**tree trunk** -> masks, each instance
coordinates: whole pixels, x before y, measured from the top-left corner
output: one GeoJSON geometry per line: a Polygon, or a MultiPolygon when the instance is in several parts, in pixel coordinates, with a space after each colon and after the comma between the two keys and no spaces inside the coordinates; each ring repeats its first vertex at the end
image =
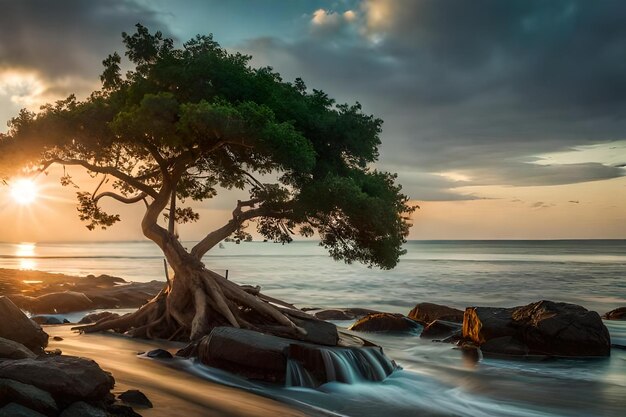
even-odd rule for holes
{"type": "MultiPolygon", "coordinates": [[[[298,339],[307,333],[290,319],[289,308],[282,308],[274,306],[289,307],[288,304],[266,297],[256,289],[251,291],[232,282],[205,267],[199,259],[186,251],[181,244],[172,234],[159,243],[170,265],[174,271],[174,276],[158,295],[136,311],[115,319],[104,319],[93,324],[74,328],[84,332],[93,332],[109,330],[126,333],[136,337],[189,341],[196,340],[209,333],[214,327],[226,325],[262,331],[298,339]]],[[[300,310],[293,310],[292,316],[297,317],[300,310]]]]}

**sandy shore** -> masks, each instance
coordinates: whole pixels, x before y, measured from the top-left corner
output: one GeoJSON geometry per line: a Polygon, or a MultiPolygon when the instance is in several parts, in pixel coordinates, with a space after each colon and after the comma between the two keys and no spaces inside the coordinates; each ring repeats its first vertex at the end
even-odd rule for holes
{"type": "Polygon", "coordinates": [[[299,410],[282,403],[241,390],[228,387],[207,381],[178,369],[164,365],[157,361],[138,357],[136,353],[157,348],[167,348],[173,352],[182,345],[173,343],[167,344],[104,334],[81,335],[71,331],[69,325],[62,326],[45,326],[45,330],[50,336],[49,349],[60,348],[64,354],[86,357],[95,360],[104,369],[112,373],[116,381],[115,394],[131,389],[139,389],[155,404],[153,409],[136,409],[143,417],[199,416],[271,416],[300,417],[318,415],[299,410]],[[54,335],[62,337],[62,341],[53,340],[54,335]]]}

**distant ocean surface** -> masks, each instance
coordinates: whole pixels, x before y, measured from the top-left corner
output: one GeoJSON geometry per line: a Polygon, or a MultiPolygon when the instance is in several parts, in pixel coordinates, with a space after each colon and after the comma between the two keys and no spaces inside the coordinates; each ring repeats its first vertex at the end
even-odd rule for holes
{"type": "MultiPolygon", "coordinates": [[[[547,299],[576,303],[601,313],[626,304],[626,240],[567,240],[563,241],[410,241],[405,246],[407,253],[394,270],[384,271],[357,264],[349,265],[332,260],[316,242],[300,241],[285,245],[268,242],[224,243],[224,249],[214,248],[204,259],[206,266],[222,274],[229,270],[229,278],[239,283],[261,285],[263,291],[300,306],[331,307],[365,307],[405,313],[417,303],[424,301],[447,304],[461,308],[472,305],[511,306],[547,299]]],[[[114,275],[132,281],[164,280],[163,256],[152,242],[26,243],[18,244],[0,243],[0,268],[34,269],[82,276],[104,274],[114,275]]],[[[184,246],[191,247],[194,242],[186,242],[184,246]]]]}
{"type": "MultiPolygon", "coordinates": [[[[257,242],[235,244],[226,242],[223,249],[215,248],[204,259],[206,266],[239,283],[261,285],[263,292],[303,307],[363,307],[406,314],[418,302],[433,302],[463,308],[470,306],[517,306],[544,299],[575,303],[602,313],[626,304],[626,240],[576,240],[572,241],[410,241],[405,246],[407,253],[394,270],[386,271],[333,261],[316,242],[297,242],[287,245],[257,242]]],[[[205,378],[320,407],[340,415],[366,417],[389,415],[396,417],[415,416],[622,417],[626,415],[626,349],[612,348],[610,358],[592,359],[519,360],[484,358],[477,363],[465,359],[452,345],[432,342],[413,335],[400,336],[367,334],[369,338],[385,347],[386,353],[404,368],[380,383],[341,384],[329,383],[319,390],[271,387],[239,381],[214,370],[194,367],[193,372],[205,378]]],[[[163,255],[150,242],[113,242],[109,243],[0,244],[0,268],[34,269],[75,275],[110,274],[134,281],[164,280],[163,255]]],[[[626,345],[626,321],[605,321],[614,344],[626,345]]],[[[341,326],[349,326],[351,322],[335,322],[341,326]]]]}

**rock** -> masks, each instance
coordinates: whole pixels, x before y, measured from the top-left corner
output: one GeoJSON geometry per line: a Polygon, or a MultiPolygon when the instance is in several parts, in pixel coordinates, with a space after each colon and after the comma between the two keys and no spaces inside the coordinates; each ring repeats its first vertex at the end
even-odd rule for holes
{"type": "Polygon", "coordinates": [[[258,379],[273,382],[283,382],[285,378],[287,359],[284,352],[293,341],[275,336],[264,334],[250,330],[239,329],[230,327],[215,327],[209,335],[202,338],[198,344],[198,358],[202,363],[244,376],[253,379],[258,379]]]}
{"type": "Polygon", "coordinates": [[[120,315],[116,313],[105,311],[102,312],[89,314],[82,318],[78,323],[79,324],[91,324],[105,318],[110,319],[116,318],[120,317],[120,315]]]}
{"type": "Polygon", "coordinates": [[[64,319],[63,320],[53,316],[34,316],[30,318],[32,320],[39,324],[56,325],[63,324],[68,321],[64,319]]]}
{"type": "Polygon", "coordinates": [[[420,335],[421,338],[432,339],[444,339],[458,333],[458,334],[462,333],[462,325],[458,323],[451,322],[440,320],[435,320],[428,325],[424,329],[420,335]]]}
{"type": "Polygon", "coordinates": [[[610,336],[599,315],[580,306],[566,303],[558,303],[544,300],[521,307],[509,308],[472,307],[466,309],[463,327],[463,337],[476,343],[484,352],[513,355],[542,355],[580,357],[589,356],[610,356],[610,336]]]}
{"type": "Polygon", "coordinates": [[[603,319],[608,320],[626,320],[626,307],[620,307],[605,313],[602,317],[603,319]]]}
{"type": "Polygon", "coordinates": [[[64,339],[62,337],[58,336],[54,336],[53,339],[55,341],[63,341],[64,339]]]}
{"type": "Polygon", "coordinates": [[[34,313],[66,313],[87,310],[93,308],[93,303],[91,299],[81,292],[67,291],[63,292],[59,292],[42,295],[36,298],[35,304],[31,307],[34,313]]]}
{"type": "Polygon", "coordinates": [[[79,402],[75,402],[65,409],[60,415],[60,417],[106,417],[109,415],[105,411],[99,408],[93,406],[82,401],[77,401],[79,402]]]}
{"type": "Polygon", "coordinates": [[[457,323],[463,323],[464,312],[460,310],[443,305],[431,303],[419,303],[409,312],[408,317],[416,321],[426,325],[436,320],[442,320],[457,323]]]}
{"type": "Polygon", "coordinates": [[[34,297],[24,295],[20,294],[11,294],[7,296],[16,306],[23,310],[28,311],[32,311],[32,307],[36,302],[36,298],[34,297]]]}
{"type": "Polygon", "coordinates": [[[197,348],[198,359],[204,364],[231,372],[252,379],[257,379],[275,383],[285,383],[289,364],[291,373],[294,365],[308,374],[310,386],[316,386],[330,381],[353,382],[357,372],[363,380],[381,381],[395,369],[393,363],[385,357],[380,346],[343,348],[323,346],[232,327],[216,327],[210,334],[199,341],[197,348]]]}
{"type": "Polygon", "coordinates": [[[41,328],[38,324],[29,319],[23,313],[9,298],[2,296],[0,299],[0,337],[20,343],[35,353],[38,354],[42,353],[48,342],[48,336],[41,328]]]}
{"type": "Polygon", "coordinates": [[[110,374],[104,371],[92,360],[70,356],[47,356],[34,359],[24,359],[0,362],[0,378],[6,378],[32,385],[48,392],[53,396],[59,405],[68,404],[76,400],[101,400],[106,398],[114,385],[114,379],[110,374]]]}
{"type": "Polygon", "coordinates": [[[113,287],[119,284],[125,284],[127,283],[123,278],[106,275],[98,275],[97,277],[93,275],[89,275],[82,279],[82,281],[89,284],[89,286],[95,286],[103,288],[113,287]]]}
{"type": "Polygon", "coordinates": [[[11,402],[5,406],[0,409],[0,417],[46,417],[46,416],[36,411],[30,409],[21,405],[11,402]]]}
{"type": "Polygon", "coordinates": [[[123,405],[117,404],[111,404],[106,407],[110,417],[143,417],[134,411],[131,407],[123,405]]]}
{"type": "Polygon", "coordinates": [[[147,408],[151,408],[154,406],[151,402],[141,391],[137,390],[128,390],[117,396],[122,401],[126,403],[134,406],[138,406],[147,408]]]}
{"type": "Polygon", "coordinates": [[[502,355],[525,356],[529,354],[529,348],[523,343],[511,336],[502,336],[504,337],[499,337],[488,340],[479,347],[484,354],[498,354],[502,355]]]}
{"type": "Polygon", "coordinates": [[[336,346],[339,339],[337,328],[334,324],[311,317],[311,319],[302,319],[294,317],[289,318],[298,326],[302,328],[306,331],[306,335],[301,335],[301,340],[312,343],[330,346],[336,346]]]}
{"type": "Polygon", "coordinates": [[[146,353],[146,357],[147,356],[151,358],[165,359],[169,359],[173,358],[173,355],[169,352],[163,349],[155,349],[146,353]]]}
{"type": "Polygon", "coordinates": [[[8,399],[15,403],[46,415],[55,415],[59,412],[55,401],[49,393],[31,385],[25,384],[9,379],[0,379],[0,404],[4,402],[3,400],[8,399]]]}
{"type": "Polygon", "coordinates": [[[372,313],[379,313],[378,311],[366,309],[358,308],[347,308],[345,309],[328,309],[319,311],[314,314],[315,317],[321,320],[352,320],[360,318],[372,313]]]}
{"type": "Polygon", "coordinates": [[[0,358],[7,359],[16,359],[35,358],[36,356],[33,352],[20,343],[4,338],[0,338],[0,358]]]}
{"type": "Polygon", "coordinates": [[[349,330],[367,332],[410,332],[415,331],[420,328],[420,325],[416,322],[400,314],[380,313],[372,313],[360,319],[349,328],[349,330]]]}
{"type": "Polygon", "coordinates": [[[512,315],[516,308],[475,307],[470,307],[466,309],[463,325],[463,337],[471,340],[480,345],[488,340],[501,337],[515,335],[517,331],[512,320],[512,315]]]}

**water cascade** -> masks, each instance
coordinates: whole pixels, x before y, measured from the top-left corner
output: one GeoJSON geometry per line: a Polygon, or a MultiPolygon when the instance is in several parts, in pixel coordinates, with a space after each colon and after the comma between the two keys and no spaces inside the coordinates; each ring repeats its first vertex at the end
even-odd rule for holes
{"type": "Polygon", "coordinates": [[[293,358],[289,358],[287,362],[286,379],[286,387],[306,387],[313,388],[327,382],[335,381],[350,384],[354,384],[366,381],[382,381],[398,368],[396,364],[385,356],[380,348],[374,347],[364,347],[362,348],[320,348],[317,352],[321,360],[321,369],[316,369],[312,367],[305,361],[293,358]]]}

